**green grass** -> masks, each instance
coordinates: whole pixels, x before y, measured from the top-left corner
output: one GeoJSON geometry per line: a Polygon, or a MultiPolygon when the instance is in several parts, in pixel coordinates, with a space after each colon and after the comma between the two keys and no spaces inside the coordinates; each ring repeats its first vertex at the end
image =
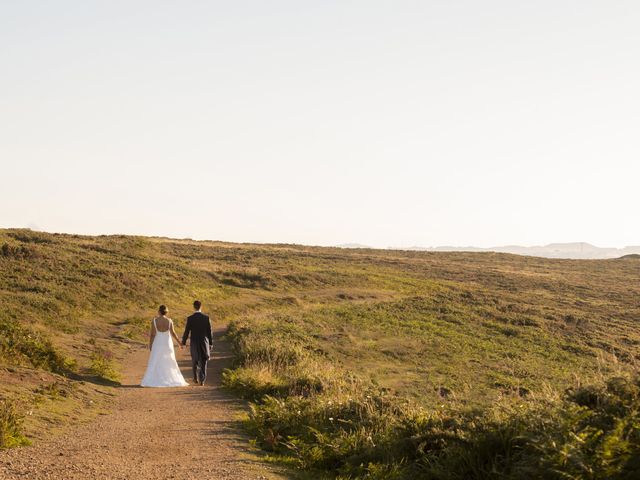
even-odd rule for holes
{"type": "Polygon", "coordinates": [[[73,363],[67,359],[56,350],[49,339],[46,335],[16,321],[0,317],[0,356],[8,360],[13,364],[28,364],[34,367],[56,372],[62,372],[68,370],[73,363]]]}
{"type": "Polygon", "coordinates": [[[150,326],[150,320],[142,317],[132,317],[125,319],[122,323],[121,334],[122,336],[131,340],[140,340],[145,339],[148,334],[150,326]]]}
{"type": "Polygon", "coordinates": [[[329,471],[341,478],[432,478],[436,479],[543,478],[632,478],[640,472],[640,378],[636,376],[614,377],[599,386],[577,386],[562,393],[552,390],[507,392],[505,396],[472,408],[440,388],[438,404],[408,398],[363,378],[344,366],[334,366],[331,358],[304,344],[304,329],[293,328],[280,318],[280,322],[266,323],[263,318],[260,326],[232,323],[229,330],[238,361],[238,367],[225,373],[225,385],[254,401],[245,425],[260,446],[284,462],[309,471],[329,471]]]}
{"type": "Polygon", "coordinates": [[[29,442],[22,432],[22,424],[23,416],[19,413],[15,403],[5,400],[0,400],[0,448],[8,448],[27,445],[30,443],[29,442]]]}
{"type": "Polygon", "coordinates": [[[91,364],[89,369],[90,373],[100,378],[101,379],[113,382],[119,382],[120,376],[114,357],[113,353],[108,350],[102,349],[96,349],[91,356],[91,364]]]}
{"type": "Polygon", "coordinates": [[[623,478],[637,459],[637,403],[635,374],[640,353],[640,262],[636,258],[596,261],[556,260],[487,253],[438,253],[304,247],[295,245],[259,245],[133,237],[56,235],[20,230],[0,230],[0,270],[0,363],[64,374],[75,363],[74,379],[116,378],[113,370],[130,342],[145,342],[149,322],[159,304],[166,303],[179,326],[190,309],[191,299],[200,298],[216,324],[232,320],[229,336],[234,346],[236,366],[225,373],[225,385],[254,403],[246,425],[254,440],[279,461],[307,470],[312,477],[363,478],[623,478]],[[581,397],[592,390],[598,401],[584,406],[581,397]],[[113,356],[96,355],[96,345],[113,356]]]}
{"type": "Polygon", "coordinates": [[[76,385],[70,381],[59,381],[59,380],[40,386],[35,389],[34,393],[43,399],[58,400],[66,398],[73,394],[76,385]]]}

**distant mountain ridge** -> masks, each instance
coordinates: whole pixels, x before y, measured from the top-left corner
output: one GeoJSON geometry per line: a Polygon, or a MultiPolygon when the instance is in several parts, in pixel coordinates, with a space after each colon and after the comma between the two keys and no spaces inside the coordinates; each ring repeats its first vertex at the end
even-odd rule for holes
{"type": "Polygon", "coordinates": [[[343,243],[345,244],[336,245],[337,248],[354,249],[360,248],[367,249],[374,248],[363,244],[355,243],[343,243]]]}
{"type": "MultiPolygon", "coordinates": [[[[511,245],[485,248],[469,246],[465,247],[446,246],[428,247],[423,247],[417,246],[405,248],[388,247],[392,249],[415,251],[448,252],[493,252],[542,257],[548,258],[581,259],[611,259],[631,255],[640,255],[640,246],[629,246],[622,248],[618,248],[598,247],[585,242],[573,242],[571,243],[553,243],[542,246],[533,246],[529,247],[516,245],[511,245]]],[[[364,245],[356,244],[345,244],[338,246],[342,248],[371,248],[364,245]]]]}

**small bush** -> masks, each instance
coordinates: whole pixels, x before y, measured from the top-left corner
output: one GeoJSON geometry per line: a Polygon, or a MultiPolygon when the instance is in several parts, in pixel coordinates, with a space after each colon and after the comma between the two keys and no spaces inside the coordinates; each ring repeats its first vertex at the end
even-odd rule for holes
{"type": "Polygon", "coordinates": [[[260,370],[256,369],[242,368],[231,370],[225,370],[223,373],[223,384],[228,388],[234,391],[244,398],[258,401],[266,395],[277,396],[286,396],[288,391],[288,386],[283,378],[280,378],[268,370],[264,369],[260,370]]]}
{"type": "Polygon", "coordinates": [[[33,258],[37,257],[37,253],[36,249],[30,246],[23,245],[17,246],[4,243],[0,248],[0,256],[7,258],[26,259],[33,258]]]}
{"type": "Polygon", "coordinates": [[[45,244],[49,244],[54,242],[54,236],[50,234],[41,232],[34,231],[29,229],[22,229],[20,230],[10,231],[6,234],[18,241],[25,243],[45,244]]]}
{"type": "Polygon", "coordinates": [[[563,412],[562,421],[554,435],[549,438],[544,447],[545,459],[552,467],[574,478],[623,479],[640,478],[640,375],[633,379],[617,377],[609,379],[604,385],[582,387],[568,391],[566,405],[563,412]]]}
{"type": "Polygon", "coordinates": [[[256,271],[229,270],[229,271],[222,272],[222,276],[220,282],[226,285],[241,288],[270,290],[275,287],[275,282],[270,278],[256,271]]]}
{"type": "Polygon", "coordinates": [[[0,319],[0,354],[4,357],[11,363],[21,363],[22,360],[26,360],[33,366],[37,368],[44,368],[57,373],[63,373],[72,367],[72,363],[59,353],[55,349],[49,339],[42,334],[22,325],[18,322],[14,320],[0,319]]]}
{"type": "Polygon", "coordinates": [[[108,381],[118,382],[120,378],[120,375],[116,367],[115,360],[112,352],[102,349],[96,349],[91,357],[90,373],[108,381]]]}
{"type": "Polygon", "coordinates": [[[21,433],[22,423],[22,416],[19,415],[15,404],[7,400],[0,400],[0,448],[9,448],[26,445],[30,443],[26,437],[21,433]]]}

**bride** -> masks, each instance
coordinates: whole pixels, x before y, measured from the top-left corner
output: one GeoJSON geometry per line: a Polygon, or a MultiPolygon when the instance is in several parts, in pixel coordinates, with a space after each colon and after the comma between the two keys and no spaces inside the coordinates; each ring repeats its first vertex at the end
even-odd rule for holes
{"type": "Polygon", "coordinates": [[[180,371],[175,356],[172,338],[176,340],[181,349],[183,349],[175,332],[172,320],[167,317],[168,310],[166,306],[162,305],[159,308],[159,316],[154,318],[151,325],[149,347],[151,351],[146,372],[141,382],[141,386],[146,387],[179,387],[188,385],[180,371]]]}

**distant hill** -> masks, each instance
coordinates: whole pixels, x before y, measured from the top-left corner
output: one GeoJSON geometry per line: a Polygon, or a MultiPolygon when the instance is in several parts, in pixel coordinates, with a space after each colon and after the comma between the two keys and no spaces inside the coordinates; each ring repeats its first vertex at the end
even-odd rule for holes
{"type": "Polygon", "coordinates": [[[583,242],[575,242],[573,243],[553,243],[543,246],[533,246],[529,247],[514,245],[484,248],[474,247],[473,246],[465,247],[442,246],[436,247],[411,247],[402,250],[421,251],[462,252],[496,252],[550,258],[581,259],[610,259],[630,255],[640,255],[640,246],[630,246],[622,248],[605,248],[599,247],[583,242]]]}
{"type": "Polygon", "coordinates": [[[345,243],[343,244],[336,245],[337,248],[341,248],[354,249],[359,248],[368,249],[373,248],[367,245],[356,243],[345,243]]]}

